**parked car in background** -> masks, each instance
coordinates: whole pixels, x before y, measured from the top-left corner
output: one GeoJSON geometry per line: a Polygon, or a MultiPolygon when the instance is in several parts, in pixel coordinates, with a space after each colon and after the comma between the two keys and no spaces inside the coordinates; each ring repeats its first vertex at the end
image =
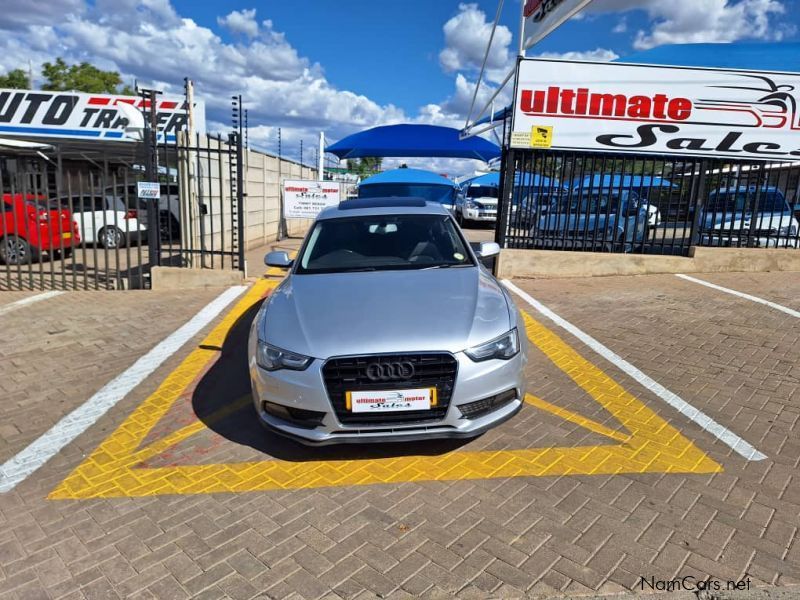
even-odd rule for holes
{"type": "MultiPolygon", "coordinates": [[[[161,194],[158,203],[159,229],[161,240],[174,240],[180,238],[181,224],[181,213],[178,184],[160,183],[161,194]]],[[[119,184],[115,187],[106,188],[106,194],[131,202],[138,194],[136,182],[127,184],[119,184]]],[[[143,223],[147,223],[146,201],[141,201],[139,218],[143,223]]]]}
{"type": "Polygon", "coordinates": [[[85,244],[96,244],[104,248],[113,249],[140,242],[147,238],[147,226],[138,216],[146,210],[143,203],[134,197],[128,199],[129,208],[121,197],[94,195],[80,195],[59,198],[58,202],[62,208],[72,210],[73,220],[77,225],[81,241],[85,244]]]}
{"type": "Polygon", "coordinates": [[[266,265],[291,269],[288,275],[263,305],[250,328],[249,369],[257,418],[266,427],[308,444],[414,441],[435,438],[472,438],[514,416],[522,407],[526,385],[527,342],[523,322],[510,295],[478,260],[499,254],[499,245],[483,241],[476,255],[449,213],[437,202],[395,197],[350,200],[320,212],[294,262],[285,252],[270,252],[265,259],[266,265]]]}
{"type": "Polygon", "coordinates": [[[537,224],[531,230],[530,234],[536,247],[553,248],[608,249],[614,244],[622,243],[626,252],[632,250],[634,245],[643,243],[646,238],[648,215],[647,208],[635,192],[624,190],[576,190],[553,205],[541,215],[537,224]]]}
{"type": "Polygon", "coordinates": [[[0,263],[8,265],[28,264],[39,259],[44,251],[54,258],[68,257],[74,246],[81,242],[77,227],[73,222],[70,212],[47,200],[44,196],[29,194],[3,194],[0,209],[0,263]]]}
{"type": "Polygon", "coordinates": [[[460,225],[465,227],[471,224],[481,222],[496,223],[497,215],[499,193],[499,187],[494,185],[486,185],[476,182],[465,184],[457,199],[455,210],[455,216],[460,225]]]}
{"type": "Polygon", "coordinates": [[[742,186],[720,188],[711,192],[703,209],[700,221],[701,226],[700,241],[701,245],[725,246],[798,247],[798,221],[781,191],[773,186],[740,185],[742,186]]]}

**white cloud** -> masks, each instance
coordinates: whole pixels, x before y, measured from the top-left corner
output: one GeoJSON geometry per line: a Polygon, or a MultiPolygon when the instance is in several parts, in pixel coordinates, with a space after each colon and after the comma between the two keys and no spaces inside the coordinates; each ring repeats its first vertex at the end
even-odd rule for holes
{"type": "Polygon", "coordinates": [[[587,7],[587,12],[623,12],[637,9],[646,11],[652,22],[651,29],[637,32],[633,46],[638,49],[646,49],[665,44],[692,43],[731,42],[744,39],[779,40],[790,30],[776,19],[787,12],[784,0],[686,0],[682,1],[644,0],[596,0],[587,7]]]}
{"type": "Polygon", "coordinates": [[[232,32],[242,34],[252,38],[259,34],[259,26],[255,18],[256,13],[256,9],[244,9],[240,11],[235,10],[224,17],[217,17],[217,23],[232,32]]]}
{"type": "Polygon", "coordinates": [[[46,9],[43,5],[42,0],[3,0],[0,4],[0,28],[26,27],[30,25],[51,25],[61,22],[68,16],[82,13],[85,9],[84,0],[48,0],[46,9]]]}
{"type": "MultiPolygon", "coordinates": [[[[446,22],[443,28],[445,39],[445,48],[439,53],[439,60],[442,67],[446,72],[469,71],[479,71],[484,59],[492,28],[492,22],[487,22],[485,13],[479,9],[477,4],[460,4],[458,14],[446,22]]],[[[507,27],[499,25],[495,32],[490,53],[487,58],[486,67],[487,80],[499,83],[513,65],[513,58],[509,50],[512,39],[511,31],[507,27]]]]}
{"type": "Polygon", "coordinates": [[[549,52],[541,53],[534,56],[538,58],[552,59],[579,60],[605,62],[610,62],[620,57],[611,49],[597,48],[593,50],[581,51],[570,51],[561,53],[549,52]]]}

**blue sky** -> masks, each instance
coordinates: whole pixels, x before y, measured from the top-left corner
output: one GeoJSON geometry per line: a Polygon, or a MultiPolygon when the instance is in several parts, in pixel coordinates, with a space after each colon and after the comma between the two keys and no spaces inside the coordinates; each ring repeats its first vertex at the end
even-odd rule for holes
{"type": "MultiPolygon", "coordinates": [[[[380,103],[394,103],[411,113],[425,103],[443,101],[452,91],[454,74],[443,73],[438,58],[443,44],[443,24],[458,14],[460,2],[444,0],[403,0],[399,2],[360,0],[337,2],[320,0],[298,3],[272,1],[257,6],[257,19],[271,19],[275,29],[285,33],[290,43],[304,56],[322,65],[328,79],[338,87],[361,92],[380,103]],[[298,11],[298,6],[309,7],[298,11]]],[[[634,52],[633,46],[637,32],[648,27],[650,20],[645,10],[588,14],[584,18],[567,23],[529,53],[561,53],[573,51],[589,51],[599,48],[608,49],[621,56],[634,52]]],[[[200,23],[215,28],[222,4],[197,3],[190,0],[175,0],[174,5],[180,13],[190,14],[200,23]]],[[[520,3],[510,0],[505,3],[500,22],[517,35],[520,3]]],[[[498,8],[496,0],[481,0],[475,2],[490,22],[498,8]]],[[[224,12],[254,8],[255,4],[246,0],[224,3],[224,12]]],[[[800,21],[794,10],[796,2],[785,2],[789,21],[800,21]]],[[[236,37],[223,30],[222,35],[233,42],[236,37]]],[[[797,39],[797,32],[787,35],[784,39],[797,39]]],[[[696,0],[672,0],[687,3],[696,0]]]]}
{"type": "MultiPolygon", "coordinates": [[[[332,140],[375,125],[408,122],[460,126],[464,121],[497,6],[496,0],[461,2],[457,0],[284,0],[215,2],[191,0],[48,0],[44,11],[40,0],[0,0],[0,72],[32,65],[37,73],[42,63],[60,56],[71,62],[87,61],[100,67],[119,71],[126,83],[136,82],[181,95],[184,76],[195,80],[197,97],[205,101],[209,130],[224,131],[229,123],[230,94],[242,93],[250,115],[250,140],[256,147],[275,152],[280,127],[285,154],[298,155],[300,139],[310,147],[321,129],[332,140]]],[[[798,40],[798,0],[594,0],[578,19],[570,21],[528,53],[532,55],[600,60],[609,60],[668,43],[759,41],[768,42],[798,40]]],[[[481,101],[489,95],[513,65],[516,52],[520,1],[507,0],[495,39],[481,101]]],[[[453,169],[427,162],[438,170],[453,169]]],[[[507,90],[499,102],[509,100],[507,90]]]]}

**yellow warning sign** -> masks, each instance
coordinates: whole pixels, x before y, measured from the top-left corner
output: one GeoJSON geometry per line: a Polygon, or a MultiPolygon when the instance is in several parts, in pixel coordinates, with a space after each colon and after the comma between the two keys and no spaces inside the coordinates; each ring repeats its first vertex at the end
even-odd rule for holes
{"type": "Polygon", "coordinates": [[[535,148],[542,148],[546,149],[552,147],[553,137],[553,126],[544,126],[536,125],[531,128],[530,147],[535,148]]]}
{"type": "Polygon", "coordinates": [[[668,422],[533,317],[523,313],[528,338],[539,351],[609,413],[610,418],[603,424],[529,394],[525,400],[529,405],[606,438],[610,443],[598,445],[526,448],[491,451],[452,451],[436,456],[402,456],[348,460],[284,460],[268,457],[259,461],[155,467],[147,466],[147,460],[162,454],[236,410],[247,410],[250,400],[248,395],[204,419],[197,420],[144,443],[180,396],[189,392],[199,377],[219,356],[217,350],[238,319],[278,282],[261,280],[139,407],[48,496],[52,499],[63,499],[259,491],[406,482],[571,475],[606,475],[626,473],[712,473],[722,471],[722,467],[668,422]]]}

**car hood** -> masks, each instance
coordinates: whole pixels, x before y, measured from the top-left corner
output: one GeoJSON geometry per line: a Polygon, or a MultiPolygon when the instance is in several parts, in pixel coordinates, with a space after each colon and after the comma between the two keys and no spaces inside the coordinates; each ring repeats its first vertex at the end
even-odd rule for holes
{"type": "Polygon", "coordinates": [[[281,348],[322,359],[344,355],[425,351],[459,352],[499,336],[510,328],[511,318],[505,295],[495,279],[478,267],[409,271],[385,271],[352,273],[291,275],[276,289],[259,313],[259,338],[281,348]]]}

